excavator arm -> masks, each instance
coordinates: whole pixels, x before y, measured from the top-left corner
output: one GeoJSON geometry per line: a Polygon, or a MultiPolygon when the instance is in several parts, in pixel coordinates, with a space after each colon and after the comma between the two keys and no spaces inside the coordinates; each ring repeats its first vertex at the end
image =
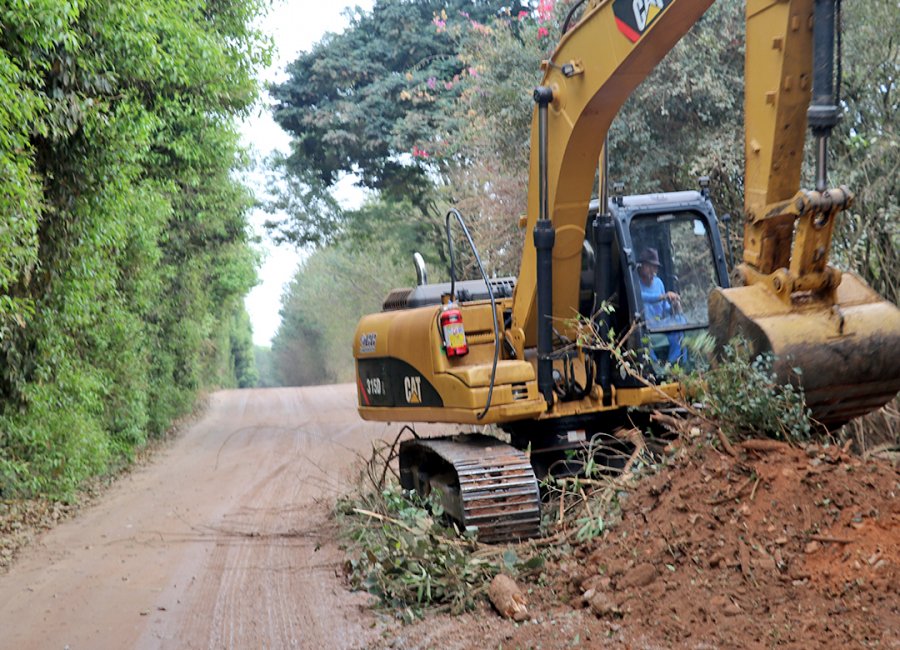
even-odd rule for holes
{"type": "Polygon", "coordinates": [[[854,273],[843,273],[829,264],[833,231],[838,214],[852,204],[853,195],[847,187],[827,188],[827,139],[838,118],[833,86],[835,0],[748,1],[745,74],[745,225],[743,263],[735,269],[737,287],[713,290],[709,303],[710,330],[721,346],[738,334],[750,342],[754,353],[772,352],[776,358],[775,369],[781,381],[801,384],[815,421],[833,429],[892,400],[900,388],[900,309],[878,296],[854,273]],[[809,129],[815,138],[816,189],[800,190],[804,146],[809,129]]]}

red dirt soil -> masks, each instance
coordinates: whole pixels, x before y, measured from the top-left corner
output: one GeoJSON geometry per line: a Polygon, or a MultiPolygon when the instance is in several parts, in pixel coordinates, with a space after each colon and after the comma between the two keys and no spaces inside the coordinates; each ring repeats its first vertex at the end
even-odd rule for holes
{"type": "Polygon", "coordinates": [[[619,615],[646,630],[665,645],[694,647],[700,639],[719,647],[768,647],[781,644],[798,647],[889,646],[900,642],[900,508],[898,474],[891,466],[853,458],[835,449],[797,450],[784,447],[772,452],[750,452],[742,463],[708,450],[678,468],[650,479],[626,508],[622,527],[587,553],[586,570],[592,575],[578,584],[608,593],[613,602],[612,617],[619,615]]]}
{"type": "Polygon", "coordinates": [[[533,586],[528,598],[531,621],[518,625],[506,620],[491,626],[488,609],[455,620],[442,617],[395,631],[396,637],[386,643],[395,648],[455,647],[550,648],[590,647],[617,648],[900,648],[900,473],[891,462],[854,457],[835,447],[809,446],[804,450],[767,442],[768,451],[743,450],[738,460],[708,447],[683,449],[678,459],[642,483],[623,503],[622,522],[602,537],[577,549],[571,558],[545,568],[543,586],[533,586]]]}

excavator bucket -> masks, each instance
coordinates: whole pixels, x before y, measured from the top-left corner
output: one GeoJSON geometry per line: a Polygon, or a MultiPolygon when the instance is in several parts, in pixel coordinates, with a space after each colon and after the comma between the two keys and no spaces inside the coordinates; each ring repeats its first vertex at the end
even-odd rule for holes
{"type": "Polygon", "coordinates": [[[748,342],[754,355],[771,351],[775,356],[775,371],[779,380],[801,385],[814,419],[829,429],[835,429],[851,419],[879,408],[894,398],[900,388],[900,309],[883,299],[854,274],[844,273],[836,291],[834,305],[824,306],[821,302],[794,298],[789,305],[761,284],[716,290],[709,297],[710,332],[720,347],[736,336],[741,336],[748,342]]]}

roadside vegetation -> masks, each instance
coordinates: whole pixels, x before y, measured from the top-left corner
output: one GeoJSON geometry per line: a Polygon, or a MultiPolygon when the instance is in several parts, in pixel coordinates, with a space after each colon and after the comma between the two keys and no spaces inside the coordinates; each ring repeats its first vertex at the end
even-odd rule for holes
{"type": "Polygon", "coordinates": [[[256,1],[126,0],[118,3],[99,0],[11,0],[0,8],[0,336],[0,498],[41,495],[67,500],[88,477],[102,474],[128,462],[149,438],[158,437],[192,407],[199,393],[207,388],[256,384],[249,323],[241,298],[254,284],[256,262],[245,217],[254,199],[235,174],[245,163],[235,123],[257,99],[256,72],[268,58],[266,41],[251,25],[265,3],[256,1]]]}

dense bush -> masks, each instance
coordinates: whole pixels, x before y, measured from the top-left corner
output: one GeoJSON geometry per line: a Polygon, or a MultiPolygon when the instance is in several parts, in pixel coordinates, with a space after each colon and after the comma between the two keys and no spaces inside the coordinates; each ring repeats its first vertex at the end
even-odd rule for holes
{"type": "Polygon", "coordinates": [[[537,573],[544,564],[545,556],[555,551],[521,545],[517,548],[499,545],[487,548],[477,545],[474,534],[458,532],[458,527],[447,520],[437,494],[422,499],[416,493],[403,490],[393,481],[387,481],[380,491],[362,490],[341,500],[337,512],[349,544],[348,576],[352,585],[377,597],[379,605],[398,610],[407,623],[430,609],[458,614],[472,609],[486,593],[491,579],[499,573],[520,576],[537,573]]]}
{"type": "Polygon", "coordinates": [[[0,8],[0,202],[0,459],[0,495],[40,492],[66,497],[87,476],[103,471],[113,459],[125,457],[148,436],[162,432],[193,403],[198,391],[206,386],[255,384],[248,323],[241,298],[255,282],[255,257],[249,246],[246,216],[252,197],[235,179],[234,170],[243,164],[234,118],[248,110],[256,96],[255,70],[267,57],[264,41],[249,25],[263,2],[183,0],[75,0],[10,0],[0,8]]]}
{"type": "MultiPolygon", "coordinates": [[[[725,345],[720,357],[712,367],[701,366],[690,376],[680,378],[688,390],[695,391],[705,405],[707,415],[728,435],[733,438],[765,436],[800,443],[808,440],[812,430],[811,414],[806,405],[803,389],[791,383],[780,383],[774,371],[774,356],[769,352],[752,358],[749,346],[745,340],[737,338],[725,345]]],[[[799,368],[794,370],[798,381],[802,372],[799,368]]]]}

